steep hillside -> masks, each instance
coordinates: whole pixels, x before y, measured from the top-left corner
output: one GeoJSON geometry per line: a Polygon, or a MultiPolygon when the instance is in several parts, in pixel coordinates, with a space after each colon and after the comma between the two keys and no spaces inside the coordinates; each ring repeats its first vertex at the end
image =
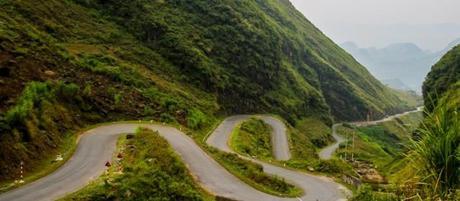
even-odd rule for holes
{"type": "Polygon", "coordinates": [[[433,67],[424,84],[424,94],[427,113],[425,116],[424,124],[418,130],[418,140],[412,147],[410,158],[414,164],[412,167],[418,167],[414,178],[421,178],[418,180],[413,180],[418,184],[423,183],[425,184],[416,186],[426,200],[459,200],[460,196],[460,151],[459,147],[460,143],[460,118],[459,114],[460,110],[460,46],[456,46],[451,50],[433,67]]]}
{"type": "MultiPolygon", "coordinates": [[[[424,83],[423,90],[424,97],[425,101],[425,105],[428,111],[432,111],[434,106],[436,106],[439,99],[445,95],[448,90],[460,90],[455,86],[455,83],[460,82],[460,46],[456,46],[445,55],[442,58],[438,63],[433,66],[431,71],[428,75],[424,83]]],[[[454,94],[453,92],[450,94],[454,94]]]]}
{"type": "Polygon", "coordinates": [[[292,123],[306,117],[313,117],[329,123],[332,114],[335,119],[342,120],[364,119],[370,111],[376,118],[406,109],[407,105],[369,74],[367,70],[325,36],[309,22],[286,0],[249,1],[159,0],[70,0],[66,1],[52,0],[5,0],[0,2],[0,160],[0,177],[16,177],[19,161],[26,161],[26,168],[37,166],[37,161],[45,155],[52,157],[66,135],[86,125],[116,120],[137,119],[151,119],[166,122],[176,122],[195,130],[208,127],[217,115],[233,113],[274,113],[282,116],[292,123]]]}
{"type": "Polygon", "coordinates": [[[290,118],[318,111],[327,111],[322,96],[331,107],[332,113],[339,119],[362,119],[367,110],[373,110],[378,114],[398,109],[398,99],[390,93],[350,56],[334,44],[309,22],[287,1],[202,1],[158,1],[154,3],[147,1],[115,1],[81,1],[83,5],[102,11],[111,20],[124,27],[147,46],[156,50],[164,57],[172,62],[182,73],[187,74],[185,80],[215,93],[220,103],[225,110],[233,112],[274,111],[290,118]],[[349,108],[350,103],[358,108],[349,108]]]}

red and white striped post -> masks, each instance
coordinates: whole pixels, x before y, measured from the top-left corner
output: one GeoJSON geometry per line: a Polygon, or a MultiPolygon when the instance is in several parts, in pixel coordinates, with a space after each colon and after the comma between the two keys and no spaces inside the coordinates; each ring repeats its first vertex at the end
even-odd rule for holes
{"type": "Polygon", "coordinates": [[[23,167],[24,163],[25,162],[21,161],[20,166],[20,178],[19,183],[24,183],[23,176],[24,172],[24,168],[23,167]]]}

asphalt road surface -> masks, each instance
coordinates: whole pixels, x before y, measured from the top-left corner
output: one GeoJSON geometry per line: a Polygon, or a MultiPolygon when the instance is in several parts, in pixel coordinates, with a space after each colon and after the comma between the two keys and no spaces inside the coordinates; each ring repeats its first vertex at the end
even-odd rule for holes
{"type": "Polygon", "coordinates": [[[321,150],[318,155],[319,155],[320,159],[327,160],[331,159],[334,152],[338,149],[340,144],[346,140],[345,138],[337,134],[336,130],[338,129],[336,128],[342,124],[334,124],[332,128],[332,135],[335,140],[335,142],[331,145],[321,150]]]}
{"type": "MultiPolygon", "coordinates": [[[[256,161],[264,166],[266,173],[277,175],[298,186],[304,190],[305,195],[300,198],[279,198],[256,190],[229,173],[196,144],[190,137],[175,128],[153,124],[119,123],[114,124],[101,126],[88,131],[82,135],[75,153],[70,160],[55,172],[43,178],[19,188],[0,195],[0,201],[42,201],[55,200],[80,189],[99,176],[106,170],[105,163],[111,159],[116,147],[117,138],[122,134],[132,133],[139,127],[149,128],[160,133],[171,145],[180,156],[196,179],[204,188],[217,195],[235,199],[251,201],[258,200],[283,200],[326,201],[344,200],[350,193],[346,188],[326,177],[311,175],[256,161]]],[[[231,152],[226,143],[229,133],[235,125],[232,117],[223,122],[213,133],[210,137],[210,145],[231,152]],[[217,139],[225,140],[223,142],[217,139]],[[218,143],[217,147],[214,142],[218,143]]],[[[286,141],[281,140],[280,153],[277,157],[284,159],[289,158],[289,152],[285,128],[281,127],[275,123],[268,121],[274,128],[279,127],[280,134],[283,133],[286,141]]],[[[236,121],[241,116],[235,116],[236,121]]]]}

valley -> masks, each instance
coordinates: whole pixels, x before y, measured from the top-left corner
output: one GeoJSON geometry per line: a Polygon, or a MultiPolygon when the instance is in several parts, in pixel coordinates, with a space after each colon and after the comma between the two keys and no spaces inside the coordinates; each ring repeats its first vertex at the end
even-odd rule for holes
{"type": "MultiPolygon", "coordinates": [[[[428,74],[422,88],[423,98],[413,91],[407,91],[399,80],[391,81],[404,89],[393,89],[373,76],[371,66],[363,65],[333,41],[288,0],[237,1],[226,0],[0,0],[0,201],[59,200],[71,201],[108,200],[216,200],[393,201],[416,197],[422,200],[443,201],[455,200],[459,194],[459,118],[460,46],[454,46],[443,56],[436,54],[438,61],[428,74]]],[[[394,45],[382,51],[396,57],[421,62],[406,68],[390,63],[391,68],[408,71],[417,77],[412,84],[419,85],[426,72],[417,70],[419,66],[427,71],[432,54],[419,60],[409,52],[427,53],[412,45],[394,45]]],[[[384,67],[376,70],[383,73],[391,69],[384,67]]]]}

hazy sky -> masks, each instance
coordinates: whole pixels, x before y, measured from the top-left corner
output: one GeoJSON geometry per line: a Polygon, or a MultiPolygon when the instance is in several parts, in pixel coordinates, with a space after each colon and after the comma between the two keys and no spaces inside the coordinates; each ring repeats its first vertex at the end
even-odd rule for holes
{"type": "Polygon", "coordinates": [[[317,26],[327,35],[338,43],[352,41],[363,47],[376,46],[384,46],[391,43],[400,42],[413,42],[423,48],[435,50],[444,48],[450,42],[460,37],[460,0],[291,0],[292,3],[311,21],[317,26]]]}

